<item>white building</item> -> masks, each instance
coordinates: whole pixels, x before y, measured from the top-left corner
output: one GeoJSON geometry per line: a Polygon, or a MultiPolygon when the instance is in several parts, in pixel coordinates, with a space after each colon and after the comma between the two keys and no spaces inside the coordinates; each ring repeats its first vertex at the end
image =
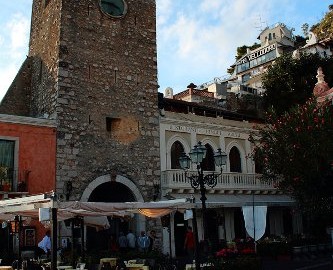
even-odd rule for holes
{"type": "Polygon", "coordinates": [[[294,57],[298,57],[302,53],[318,53],[323,57],[332,57],[331,41],[330,39],[324,40],[318,40],[314,33],[310,32],[306,43],[303,47],[295,48],[295,38],[293,34],[293,29],[289,29],[282,23],[277,23],[275,26],[265,28],[259,35],[258,38],[260,41],[260,47],[253,50],[248,49],[246,54],[241,57],[237,62],[230,66],[234,68],[234,73],[228,78],[204,84],[209,92],[218,93],[221,88],[226,92],[231,92],[242,95],[245,94],[262,94],[265,90],[262,84],[262,79],[263,75],[274,62],[277,58],[286,53],[292,53],[294,57]]]}
{"type": "MultiPolygon", "coordinates": [[[[227,155],[227,164],[223,168],[223,173],[217,179],[217,185],[213,188],[207,188],[206,196],[208,209],[205,222],[207,227],[208,237],[216,249],[221,241],[230,241],[236,238],[243,238],[247,236],[244,225],[242,206],[267,206],[267,225],[265,229],[265,235],[287,235],[302,233],[302,218],[294,209],[294,201],[289,197],[276,189],[274,183],[262,182],[259,177],[260,168],[249,157],[252,151],[252,145],[248,140],[250,132],[254,131],[253,126],[258,119],[248,117],[216,107],[197,103],[184,101],[188,99],[189,91],[185,91],[182,101],[170,98],[164,98],[164,108],[161,112],[160,120],[161,182],[162,198],[186,198],[195,197],[198,207],[201,207],[199,191],[192,188],[189,179],[180,167],[178,159],[183,152],[188,153],[200,141],[207,149],[207,154],[202,164],[206,173],[219,173],[219,168],[215,167],[213,159],[214,153],[220,147],[227,155]]],[[[184,235],[186,225],[192,225],[192,220],[185,221],[183,213],[178,212],[171,217],[171,237],[165,228],[163,241],[165,252],[169,252],[171,239],[171,248],[173,255],[182,255],[184,235]]],[[[198,208],[198,223],[199,239],[203,239],[202,211],[198,208]]],[[[194,165],[187,175],[196,174],[196,169],[194,165]]]]}

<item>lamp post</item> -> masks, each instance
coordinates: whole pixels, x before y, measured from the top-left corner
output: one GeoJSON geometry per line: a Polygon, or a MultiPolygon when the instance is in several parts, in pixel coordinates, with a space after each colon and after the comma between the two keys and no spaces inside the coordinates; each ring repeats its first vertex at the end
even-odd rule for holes
{"type": "Polygon", "coordinates": [[[197,174],[187,175],[186,176],[190,181],[191,186],[195,189],[199,189],[200,190],[202,206],[202,215],[204,236],[204,240],[206,240],[208,235],[207,231],[206,220],[206,186],[213,188],[217,185],[217,179],[222,173],[222,165],[226,164],[227,155],[224,151],[223,153],[220,148],[214,154],[214,161],[216,166],[220,167],[220,173],[216,174],[214,173],[205,175],[202,166],[202,162],[206,155],[207,148],[199,142],[190,152],[187,156],[185,152],[180,156],[179,161],[181,168],[187,171],[191,167],[191,163],[196,164],[197,174]]]}

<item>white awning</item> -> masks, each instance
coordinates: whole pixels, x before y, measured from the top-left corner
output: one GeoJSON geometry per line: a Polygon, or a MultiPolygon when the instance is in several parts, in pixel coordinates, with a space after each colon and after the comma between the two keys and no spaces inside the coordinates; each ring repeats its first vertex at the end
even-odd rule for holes
{"type": "Polygon", "coordinates": [[[105,216],[132,216],[136,213],[155,218],[163,216],[177,210],[182,210],[194,207],[194,205],[188,202],[186,198],[175,200],[152,202],[125,202],[121,203],[105,202],[81,202],[77,201],[61,202],[53,201],[51,194],[42,194],[41,195],[31,196],[16,199],[12,199],[0,201],[0,219],[5,220],[16,215],[38,218],[38,212],[39,208],[57,208],[58,216],[59,221],[79,216],[83,217],[88,216],[92,217],[105,216]]]}

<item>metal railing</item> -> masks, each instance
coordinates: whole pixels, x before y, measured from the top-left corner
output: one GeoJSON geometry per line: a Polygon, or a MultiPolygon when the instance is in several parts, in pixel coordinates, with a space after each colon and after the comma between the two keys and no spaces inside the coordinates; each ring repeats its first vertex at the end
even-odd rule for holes
{"type": "Polygon", "coordinates": [[[26,171],[21,171],[15,170],[11,168],[0,166],[0,192],[24,192],[27,190],[26,181],[26,171]]]}

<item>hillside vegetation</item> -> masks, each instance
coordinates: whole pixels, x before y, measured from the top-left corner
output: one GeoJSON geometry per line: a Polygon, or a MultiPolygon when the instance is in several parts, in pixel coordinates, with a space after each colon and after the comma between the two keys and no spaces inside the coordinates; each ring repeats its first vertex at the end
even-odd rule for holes
{"type": "Polygon", "coordinates": [[[310,30],[311,31],[317,36],[319,40],[321,40],[329,38],[333,38],[333,5],[330,5],[329,10],[321,20],[320,22],[312,26],[310,30]]]}

